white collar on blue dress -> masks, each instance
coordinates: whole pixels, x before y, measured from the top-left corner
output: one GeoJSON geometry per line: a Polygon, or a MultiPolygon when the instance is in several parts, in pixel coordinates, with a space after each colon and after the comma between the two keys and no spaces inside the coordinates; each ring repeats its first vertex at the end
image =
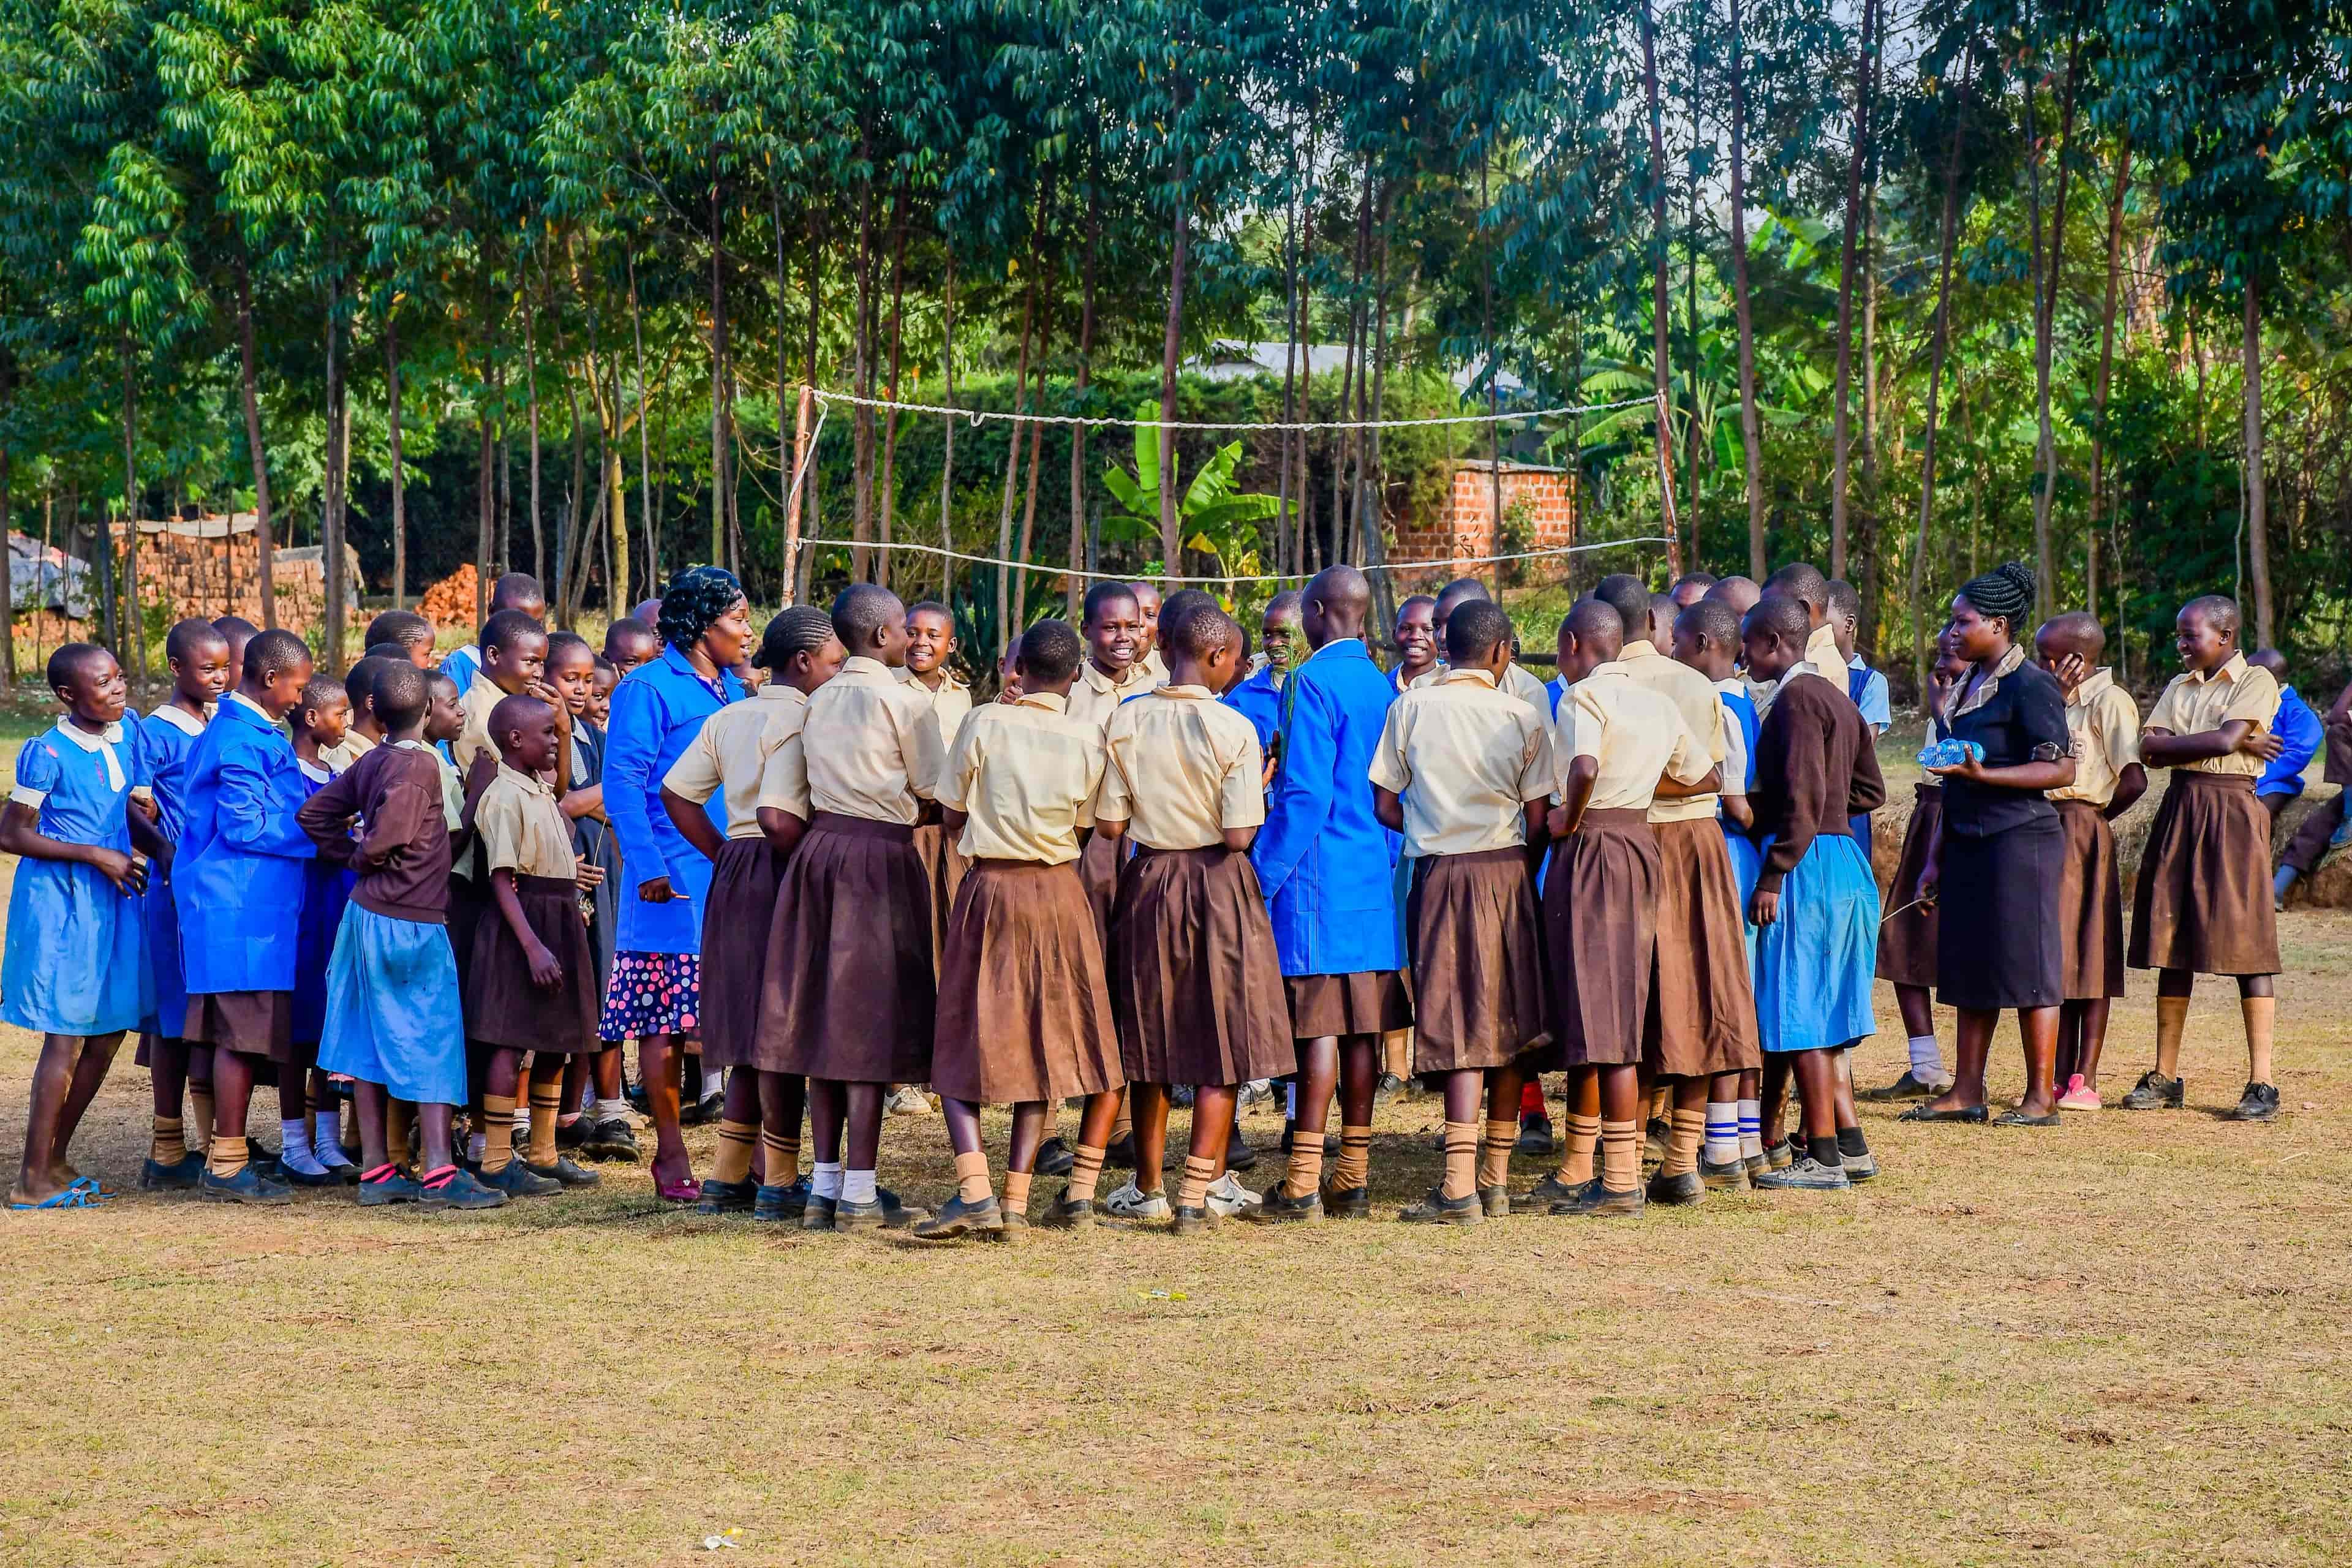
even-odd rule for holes
{"type": "Polygon", "coordinates": [[[110,791],[121,792],[125,786],[126,778],[116,751],[123,738],[123,728],[119,721],[110,724],[100,732],[93,734],[74,725],[70,717],[60,717],[56,725],[57,731],[85,752],[101,755],[104,760],[110,791]]]}
{"type": "Polygon", "coordinates": [[[207,705],[205,719],[200,719],[191,715],[173,702],[167,701],[153,710],[150,717],[163,721],[191,738],[201,735],[206,721],[216,709],[218,704],[207,705]]]}

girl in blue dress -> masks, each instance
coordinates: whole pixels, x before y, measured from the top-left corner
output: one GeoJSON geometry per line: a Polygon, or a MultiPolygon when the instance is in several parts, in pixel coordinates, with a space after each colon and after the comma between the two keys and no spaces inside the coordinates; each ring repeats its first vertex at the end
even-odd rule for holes
{"type": "Polygon", "coordinates": [[[140,897],[145,887],[144,852],[158,847],[150,803],[131,801],[136,777],[122,722],[128,689],[114,656],[96,645],[76,643],[60,647],[47,662],[47,679],[68,710],[53,730],[26,742],[18,753],[15,785],[0,816],[0,849],[21,857],[10,901],[5,956],[0,956],[0,1019],[44,1037],[32,1080],[23,1157],[8,1205],[22,1209],[89,1206],[107,1193],[72,1169],[65,1155],[81,1115],[100,1087],[124,1033],[138,1026],[153,1005],[140,897]]]}
{"type": "Polygon", "coordinates": [[[171,887],[171,852],[184,830],[185,767],[190,752],[228,685],[232,656],[228,640],[210,622],[198,618],[177,623],[168,636],[164,653],[174,687],[169,699],[131,730],[132,773],[152,792],[158,834],[164,845],[152,865],[142,907],[153,995],[152,1010],[142,1022],[137,1061],[150,1069],[153,1100],[152,1147],[139,1180],[142,1190],[189,1190],[197,1186],[202,1173],[204,1135],[212,1122],[210,1049],[191,1047],[181,1037],[186,1005],[177,918],[171,887]],[[197,1145],[190,1149],[181,1111],[185,1099],[194,1100],[197,1145]]]}
{"type": "MultiPolygon", "coordinates": [[[[322,855],[305,863],[290,1032],[297,1062],[280,1074],[281,1162],[287,1181],[301,1186],[356,1185],[361,1172],[341,1149],[340,1100],[316,1063],[326,1020],[329,966],[354,878],[341,858],[322,855]]],[[[309,795],[320,792],[339,771],[328,760],[344,742],[351,728],[352,706],[346,686],[333,678],[313,675],[289,718],[293,746],[309,795]]]]}

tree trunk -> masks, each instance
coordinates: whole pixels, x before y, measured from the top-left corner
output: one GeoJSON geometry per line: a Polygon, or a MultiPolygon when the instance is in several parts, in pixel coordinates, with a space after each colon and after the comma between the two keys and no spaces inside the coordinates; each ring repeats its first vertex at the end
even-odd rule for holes
{"type": "Polygon", "coordinates": [[[326,317],[325,363],[328,411],[328,439],[321,519],[322,672],[331,676],[341,673],[344,635],[345,564],[344,547],[349,454],[349,431],[346,383],[347,368],[341,342],[341,306],[342,280],[339,275],[331,279],[326,317]]]}
{"type": "Polygon", "coordinates": [[[545,549],[541,509],[541,442],[536,366],[534,311],[527,299],[524,312],[528,415],[529,513],[533,561],[532,578],[545,586],[545,549]]]}
{"type": "MultiPolygon", "coordinates": [[[[387,421],[391,473],[391,501],[394,565],[393,596],[395,609],[406,609],[407,578],[400,366],[395,315],[388,310],[384,327],[387,385],[387,421]]],[[[534,422],[534,480],[536,477],[536,444],[534,422]]],[[[536,518],[537,492],[534,482],[533,505],[536,518]]]]}
{"type": "MultiPolygon", "coordinates": [[[[2036,474],[2039,480],[2034,498],[2034,531],[2037,582],[2036,617],[2046,617],[2057,602],[2052,521],[2056,473],[2051,390],[2055,311],[2061,269],[2069,178],[2067,158],[2075,113],[2080,33],[2070,40],[2056,158],[2058,169],[2046,253],[2043,247],[2039,211],[2033,212],[2033,256],[2038,259],[2034,319],[2037,428],[2036,474]]],[[[2036,208],[2040,207],[2037,158],[2029,163],[2029,186],[2036,208]]],[[[2029,77],[2026,83],[2030,105],[2034,85],[2029,77]]]]}
{"type": "Polygon", "coordinates": [[[1667,262],[1666,199],[1662,104],[1656,53],[1654,16],[1651,0],[1643,0],[1639,18],[1648,121],[1652,219],[1654,344],[1653,353],[1656,464],[1659,478],[1662,531],[1667,540],[1669,575],[1680,576],[1682,557],[1675,490],[1670,385],[1670,342],[1667,262]]]}
{"type": "Polygon", "coordinates": [[[2127,128],[2122,139],[2108,214],[2105,282],[2099,363],[2094,391],[2092,466],[2084,563],[2086,610],[2095,616],[2098,614],[2097,563],[2097,530],[2104,500],[2105,417],[2107,405],[2115,343],[2123,206],[2130,178],[2131,143],[2127,128]]]}
{"type": "Polygon", "coordinates": [[[126,614],[137,679],[143,683],[147,675],[144,634],[144,617],[139,592],[138,523],[139,504],[136,468],[136,425],[135,363],[130,338],[126,332],[121,344],[126,538],[124,578],[126,614]]]}
{"type": "Polygon", "coordinates": [[[1294,455],[1299,433],[1286,427],[1296,421],[1298,321],[1298,287],[1300,266],[1297,184],[1298,168],[1295,123],[1287,143],[1288,158],[1285,198],[1285,342],[1283,406],[1284,429],[1280,440],[1277,485],[1277,572],[1297,572],[1304,561],[1303,537],[1293,522],[1295,496],[1292,485],[1294,455]]]}
{"type": "Polygon", "coordinates": [[[2258,283],[2250,277],[2246,282],[2243,321],[2244,452],[2247,496],[2247,547],[2254,599],[2254,644],[2258,648],[2273,646],[2273,600],[2267,545],[2266,491],[2263,464],[2263,352],[2258,283]]]}
{"type": "MultiPolygon", "coordinates": [[[[1488,392],[1487,452],[1489,466],[1489,507],[1492,530],[1489,553],[1502,554],[1504,505],[1500,447],[1499,395],[1499,365],[1493,328],[1494,272],[1491,237],[1482,235],[1480,246],[1481,284],[1481,336],[1486,362],[1484,372],[1488,392]]],[[[1472,226],[1483,230],[1483,220],[1490,202],[1490,149],[1482,142],[1479,164],[1479,220],[1472,226]]],[[[1496,600],[1501,602],[1507,564],[1498,561],[1491,566],[1496,600]]]]}
{"type": "Polygon", "coordinates": [[[1174,174],[1176,195],[1161,370],[1160,530],[1164,574],[1181,574],[1181,548],[1175,488],[1177,432],[1172,428],[1177,410],[1177,378],[1181,339],[1183,300],[1190,247],[1190,209],[1186,163],[1181,138],[1178,139],[1174,174]]]}
{"type": "MultiPolygon", "coordinates": [[[[1876,349],[1877,305],[1877,232],[1875,203],[1879,171],[1869,169],[1863,194],[1862,277],[1862,364],[1863,414],[1861,440],[1862,504],[1853,530],[1861,564],[1849,567],[1861,605],[1855,637],[1867,659],[1878,663],[1880,652],[1879,606],[1881,584],[1880,497],[1877,455],[1880,426],[1880,393],[1876,349]]],[[[1872,100],[1874,107],[1883,96],[1884,42],[1873,58],[1872,100]]]]}
{"type": "MultiPolygon", "coordinates": [[[[1090,179],[1087,193],[1087,237],[1082,264],[1081,307],[1075,378],[1075,413],[1083,417],[1087,412],[1092,346],[1096,322],[1096,276],[1100,225],[1099,190],[1090,179]]],[[[1080,623],[1085,591],[1084,559],[1086,480],[1085,468],[1087,427],[1083,425],[1070,426],[1070,535],[1066,555],[1066,616],[1073,626],[1080,623]]]]}
{"type": "Polygon", "coordinates": [[[475,623],[478,627],[486,618],[493,543],[494,516],[492,484],[493,437],[485,382],[483,405],[478,413],[478,468],[477,491],[477,583],[475,595],[475,623]]]}
{"type": "Polygon", "coordinates": [[[1740,410],[1748,520],[1748,575],[1760,584],[1767,574],[1766,519],[1761,468],[1760,436],[1756,394],[1753,317],[1744,210],[1746,200],[1745,159],[1746,103],[1744,47],[1740,32],[1740,0],[1730,0],[1728,47],[1731,77],[1730,216],[1740,410]]]}
{"type": "MultiPolygon", "coordinates": [[[[1024,563],[1015,575],[1013,600],[1013,625],[1025,623],[1027,567],[1032,552],[1039,483],[1040,457],[1044,425],[1034,422],[1029,428],[1030,442],[1025,479],[1025,494],[1018,548],[1014,558],[1024,563]]],[[[1039,327],[1038,361],[1038,382],[1042,387],[1050,333],[1051,300],[1039,327]]]]}
{"type": "MultiPolygon", "coordinates": [[[[1012,523],[1018,485],[1023,425],[1017,420],[1011,422],[994,553],[1000,563],[1011,557],[1013,542],[1012,523]]],[[[1028,375],[1036,310],[1038,235],[1033,229],[1028,283],[1024,291],[1024,301],[1013,406],[1016,415],[1026,411],[1028,375]]],[[[1010,607],[1011,569],[1001,563],[996,567],[995,623],[1001,647],[1009,647],[1013,630],[1007,618],[1010,607]]],[[[1042,216],[1036,226],[1042,228],[1042,216]]]]}
{"type": "Polygon", "coordinates": [[[1685,267],[1685,270],[1688,411],[1685,429],[1685,500],[1691,511],[1691,552],[1694,568],[1699,564],[1701,459],[1704,435],[1700,407],[1701,362],[1698,290],[1700,247],[1698,240],[1699,193],[1696,163],[1702,125],[1699,64],[1700,29],[1694,26],[1689,54],[1690,90],[1688,101],[1692,133],[1693,164],[1686,172],[1685,267]]]}
{"type": "Polygon", "coordinates": [[[1966,111],[1969,68],[1964,68],[1947,149],[1940,229],[1939,279],[1932,334],[1929,381],[1925,412],[1918,527],[1909,568],[1908,587],[1916,689],[1924,706],[1929,687],[1929,651],[1924,626],[1925,566],[1934,505],[1938,406],[1941,380],[1948,351],[1949,306],[1956,246],[1962,117],[1966,111]]]}
{"type": "MultiPolygon", "coordinates": [[[[904,268],[908,234],[904,210],[907,197],[903,192],[898,196],[892,262],[891,303],[887,395],[895,401],[900,383],[903,338],[904,268]]],[[[898,411],[894,407],[884,411],[878,524],[878,538],[886,547],[893,542],[895,528],[895,455],[898,411]]],[[[878,553],[876,581],[886,588],[891,584],[894,552],[886,548],[878,553]]]]}
{"type": "MultiPolygon", "coordinates": [[[[17,661],[14,638],[13,552],[9,547],[12,512],[12,447],[8,440],[0,437],[0,692],[14,689],[17,677],[17,661]]],[[[14,355],[0,348],[0,427],[14,412],[16,378],[14,355]]],[[[36,584],[40,580],[37,564],[36,584]]]]}
{"type": "Polygon", "coordinates": [[[1388,321],[1389,285],[1386,268],[1395,185],[1392,182],[1382,195],[1381,235],[1376,272],[1375,316],[1372,342],[1372,392],[1369,408],[1368,462],[1360,479],[1359,525],[1362,534],[1363,562],[1375,570],[1371,575],[1375,609],[1383,626],[1394,626],[1395,593],[1390,573],[1381,569],[1385,563],[1381,430],[1377,427],[1383,411],[1388,321]]]}
{"type": "MultiPolygon", "coordinates": [[[[949,552],[953,551],[952,497],[956,419],[951,416],[943,420],[944,442],[940,484],[940,525],[941,557],[941,602],[952,607],[956,562],[949,552]]],[[[951,240],[947,253],[943,290],[943,405],[954,407],[954,359],[953,345],[955,283],[955,261],[951,240]]]]}
{"type": "MultiPolygon", "coordinates": [[[[852,346],[852,384],[860,398],[872,396],[874,361],[869,326],[874,289],[873,196],[871,178],[866,179],[859,189],[852,346]]],[[[873,552],[866,547],[873,536],[873,474],[875,435],[874,412],[869,403],[860,402],[853,407],[852,582],[869,582],[873,573],[873,552]]],[[[869,167],[867,145],[861,137],[859,160],[869,167]]]]}
{"type": "Polygon", "coordinates": [[[1863,175],[1870,140],[1872,64],[1880,0],[1864,0],[1855,86],[1852,143],[1848,161],[1835,344],[1830,577],[1842,578],[1846,574],[1848,512],[1847,487],[1850,463],[1850,405],[1853,289],[1861,216],[1863,175]]]}
{"type": "Polygon", "coordinates": [[[277,619],[273,576],[273,522],[265,447],[257,401],[257,375],[249,268],[241,258],[237,264],[237,301],[242,402],[256,493],[256,534],[257,590],[263,628],[276,628],[277,619]]]}
{"type": "Polygon", "coordinates": [[[711,250],[709,281],[709,299],[711,327],[711,452],[712,500],[709,559],[715,564],[725,560],[727,511],[725,501],[728,486],[726,399],[727,332],[722,273],[723,247],[722,213],[719,191],[715,184],[711,192],[711,250]]]}

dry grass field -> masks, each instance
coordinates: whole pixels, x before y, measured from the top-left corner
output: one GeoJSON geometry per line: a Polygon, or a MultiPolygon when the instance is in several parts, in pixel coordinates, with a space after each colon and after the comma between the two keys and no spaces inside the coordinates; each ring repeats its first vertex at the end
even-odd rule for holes
{"type": "MultiPolygon", "coordinates": [[[[740,1563],[2340,1563],[2352,1479],[2352,1210],[2342,1152],[2352,1139],[2352,915],[2288,917],[2278,1051],[2286,1114],[2270,1128],[2220,1121],[2244,1074],[2231,994],[2200,993],[2186,1058],[2190,1110],[2074,1116],[2054,1131],[1897,1127],[1885,1107],[1864,1111],[1885,1174],[1854,1194],[1732,1195],[1628,1222],[1519,1218],[1465,1232],[1403,1227],[1384,1217],[1434,1180],[1430,1100],[1385,1106],[1373,1163],[1381,1219],[1268,1232],[1230,1225],[1196,1243],[1131,1228],[935,1250],[696,1217],[657,1206],[643,1172],[608,1171],[604,1189],[467,1217],[359,1211],[341,1194],[301,1194],[290,1209],[237,1210],[131,1193],[96,1213],[0,1215],[0,1561],[11,1564],[640,1564],[728,1559],[702,1543],[726,1531],[740,1563]]],[[[131,1188],[146,1141],[147,1086],[126,1052],[74,1153],[84,1170],[131,1188]]],[[[951,1185],[940,1122],[890,1122],[884,1180],[919,1198],[951,1185]]],[[[2153,986],[2135,975],[2104,1075],[2114,1099],[2150,1051],[2153,986]]],[[[35,1040],[0,1030],[0,1125],[14,1150],[35,1040]]],[[[1882,986],[1881,1033],[1860,1055],[1865,1082],[1900,1070],[1901,1032],[1882,986]]],[[[2018,1084],[2012,1032],[1995,1089],[2018,1084]]]]}

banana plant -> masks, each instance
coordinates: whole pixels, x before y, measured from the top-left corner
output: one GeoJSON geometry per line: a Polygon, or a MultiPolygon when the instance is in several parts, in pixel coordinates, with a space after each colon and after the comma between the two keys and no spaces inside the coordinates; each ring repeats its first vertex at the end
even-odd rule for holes
{"type": "MultiPolygon", "coordinates": [[[[1217,449],[1184,489],[1176,510],[1182,547],[1212,556],[1232,598],[1234,579],[1259,574],[1259,523],[1279,511],[1276,496],[1234,490],[1234,477],[1243,456],[1243,444],[1238,439],[1217,449]]],[[[1135,410],[1134,473],[1114,466],[1104,474],[1105,486],[1124,511],[1105,521],[1105,532],[1113,538],[1133,542],[1157,542],[1162,487],[1171,477],[1164,464],[1160,437],[1156,403],[1142,403],[1135,410]]]]}

